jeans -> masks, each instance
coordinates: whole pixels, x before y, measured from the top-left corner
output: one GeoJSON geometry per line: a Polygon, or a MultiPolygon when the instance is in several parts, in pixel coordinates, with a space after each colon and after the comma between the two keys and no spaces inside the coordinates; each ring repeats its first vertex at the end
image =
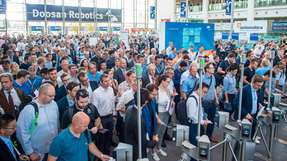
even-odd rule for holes
{"type": "Polygon", "coordinates": [[[207,115],[207,119],[211,121],[212,123],[213,124],[209,124],[207,125],[206,134],[209,138],[213,136],[212,135],[214,128],[214,119],[216,112],[216,106],[214,101],[205,101],[205,99],[202,103],[202,105],[204,109],[204,111],[207,115]]]}
{"type": "MultiPolygon", "coordinates": [[[[190,123],[189,130],[189,139],[190,143],[194,145],[195,146],[197,146],[197,141],[196,137],[197,137],[198,124],[196,124],[190,123]]],[[[199,135],[202,135],[204,130],[203,128],[205,127],[201,126],[200,132],[201,134],[199,135]]],[[[197,161],[194,159],[192,157],[190,161],[197,161]]]]}
{"type": "MultiPolygon", "coordinates": [[[[166,129],[166,126],[162,125],[159,125],[157,131],[157,133],[159,137],[159,146],[161,146],[163,139],[166,129]]],[[[158,115],[160,119],[163,123],[167,125],[168,124],[169,116],[170,118],[169,112],[159,112],[158,115]]]]}

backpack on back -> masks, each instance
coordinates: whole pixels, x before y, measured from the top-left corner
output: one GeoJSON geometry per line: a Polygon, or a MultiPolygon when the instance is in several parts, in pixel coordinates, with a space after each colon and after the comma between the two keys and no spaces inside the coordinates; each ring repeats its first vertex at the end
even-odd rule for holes
{"type": "Polygon", "coordinates": [[[189,119],[187,113],[187,106],[186,104],[188,99],[191,97],[195,99],[198,106],[198,102],[195,96],[194,95],[190,95],[187,99],[183,99],[179,101],[176,107],[176,117],[180,124],[185,125],[189,126],[187,125],[189,125],[189,119]]]}

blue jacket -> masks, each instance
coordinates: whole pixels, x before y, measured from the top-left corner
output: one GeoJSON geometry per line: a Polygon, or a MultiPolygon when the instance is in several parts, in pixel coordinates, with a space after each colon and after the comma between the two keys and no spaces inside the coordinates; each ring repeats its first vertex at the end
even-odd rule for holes
{"type": "Polygon", "coordinates": [[[152,139],[152,136],[155,135],[156,126],[157,124],[156,120],[156,116],[157,104],[155,100],[153,100],[150,102],[142,108],[142,117],[144,121],[144,123],[147,129],[147,133],[148,133],[150,139],[152,139]]]}
{"type": "MultiPolygon", "coordinates": [[[[249,84],[243,87],[242,99],[243,97],[242,102],[241,118],[243,118],[248,114],[250,114],[252,110],[252,103],[253,99],[252,96],[251,85],[249,84]]],[[[258,92],[257,95],[258,97],[258,92]]],[[[258,98],[257,100],[259,100],[258,98]]],[[[258,101],[257,102],[258,104],[258,101]]]]}

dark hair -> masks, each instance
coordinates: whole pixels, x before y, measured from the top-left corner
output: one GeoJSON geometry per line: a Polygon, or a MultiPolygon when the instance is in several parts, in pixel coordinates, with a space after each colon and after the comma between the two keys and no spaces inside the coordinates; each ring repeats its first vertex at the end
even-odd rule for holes
{"type": "MultiPolygon", "coordinates": [[[[209,89],[209,85],[203,82],[202,85],[202,89],[205,88],[209,89]]],[[[198,82],[194,90],[194,91],[199,89],[199,84],[198,82]]]]}
{"type": "Polygon", "coordinates": [[[255,62],[259,63],[257,59],[255,58],[253,59],[251,59],[250,64],[255,63],[255,62]]]}
{"type": "Polygon", "coordinates": [[[132,70],[130,70],[126,72],[127,77],[132,76],[130,75],[134,74],[136,73],[132,70]]]}
{"type": "Polygon", "coordinates": [[[158,86],[154,84],[149,84],[146,86],[146,90],[147,89],[149,93],[155,90],[158,90],[158,86]]]}
{"type": "Polygon", "coordinates": [[[187,65],[188,64],[184,61],[181,61],[179,65],[181,67],[186,67],[187,65]]]}
{"type": "Polygon", "coordinates": [[[229,52],[228,56],[226,57],[231,58],[235,58],[236,56],[237,55],[233,52],[229,52]]]}
{"type": "Polygon", "coordinates": [[[20,70],[16,75],[16,79],[21,79],[19,78],[25,77],[30,74],[29,73],[27,70],[20,70]]]}
{"type": "Polygon", "coordinates": [[[8,124],[13,121],[17,119],[16,118],[14,115],[10,114],[7,113],[7,114],[0,115],[0,129],[7,128],[8,124]]]}
{"type": "Polygon", "coordinates": [[[61,58],[60,63],[60,64],[65,60],[69,61],[68,60],[68,56],[65,56],[61,58]]]}
{"type": "Polygon", "coordinates": [[[103,73],[108,75],[109,73],[110,72],[114,70],[111,69],[106,69],[103,73]]]}
{"type": "Polygon", "coordinates": [[[231,64],[226,70],[228,72],[235,70],[238,70],[238,65],[235,63],[231,64]]]}
{"type": "Polygon", "coordinates": [[[108,78],[108,75],[104,73],[104,74],[101,75],[100,81],[102,82],[104,78],[108,78]]]}
{"type": "Polygon", "coordinates": [[[158,84],[158,86],[161,85],[162,81],[165,81],[170,78],[166,75],[161,75],[160,77],[159,75],[158,82],[157,86],[158,84]]]}
{"type": "Polygon", "coordinates": [[[40,74],[48,74],[49,72],[48,73],[48,68],[43,68],[40,70],[40,74]]]}
{"type": "Polygon", "coordinates": [[[249,57],[251,55],[252,51],[250,50],[249,49],[246,53],[246,57],[249,57]]]}
{"type": "Polygon", "coordinates": [[[210,66],[211,65],[215,65],[213,63],[209,63],[205,65],[204,69],[205,73],[210,66]]]}
{"type": "Polygon", "coordinates": [[[257,83],[257,82],[261,83],[265,81],[264,80],[263,77],[257,74],[255,74],[252,79],[252,83],[257,83]]]}
{"type": "Polygon", "coordinates": [[[68,68],[69,68],[70,71],[72,67],[76,67],[78,66],[74,64],[70,64],[68,68]]]}
{"type": "Polygon", "coordinates": [[[48,69],[48,73],[50,73],[54,71],[57,71],[57,69],[53,67],[53,68],[48,69]]]}
{"type": "Polygon", "coordinates": [[[80,97],[84,98],[89,97],[89,92],[85,89],[81,89],[77,91],[76,95],[75,99],[76,97],[76,100],[79,100],[80,97]]]}
{"type": "Polygon", "coordinates": [[[69,82],[66,88],[68,89],[66,90],[72,91],[73,89],[74,88],[78,86],[79,86],[79,84],[75,82],[69,82]]]}
{"type": "MultiPolygon", "coordinates": [[[[149,93],[147,89],[143,88],[141,88],[140,91],[140,105],[142,106],[147,102],[149,101],[149,93]]],[[[134,95],[135,105],[137,105],[137,91],[134,95]]]]}
{"type": "Polygon", "coordinates": [[[69,76],[67,72],[66,74],[65,72],[59,77],[62,79],[67,76],[69,76]]]}
{"type": "Polygon", "coordinates": [[[80,81],[80,77],[81,78],[86,76],[86,73],[83,71],[81,71],[80,73],[79,71],[78,78],[80,81]]]}

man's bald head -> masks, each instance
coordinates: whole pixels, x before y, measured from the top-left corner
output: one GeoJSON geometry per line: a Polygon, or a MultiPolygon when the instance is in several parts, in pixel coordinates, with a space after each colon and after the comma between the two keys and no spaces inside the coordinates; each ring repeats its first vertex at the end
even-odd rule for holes
{"type": "Polygon", "coordinates": [[[75,133],[79,134],[83,132],[87,129],[90,122],[90,118],[89,117],[86,113],[82,112],[77,112],[72,118],[72,128],[75,133]]]}
{"type": "Polygon", "coordinates": [[[48,83],[44,83],[44,85],[43,83],[39,89],[39,94],[38,98],[40,99],[41,103],[46,104],[50,103],[53,100],[55,96],[55,88],[52,84],[48,83]]]}
{"type": "Polygon", "coordinates": [[[72,124],[78,124],[83,123],[91,121],[90,120],[89,116],[85,113],[83,112],[77,112],[72,118],[72,124]]]}

